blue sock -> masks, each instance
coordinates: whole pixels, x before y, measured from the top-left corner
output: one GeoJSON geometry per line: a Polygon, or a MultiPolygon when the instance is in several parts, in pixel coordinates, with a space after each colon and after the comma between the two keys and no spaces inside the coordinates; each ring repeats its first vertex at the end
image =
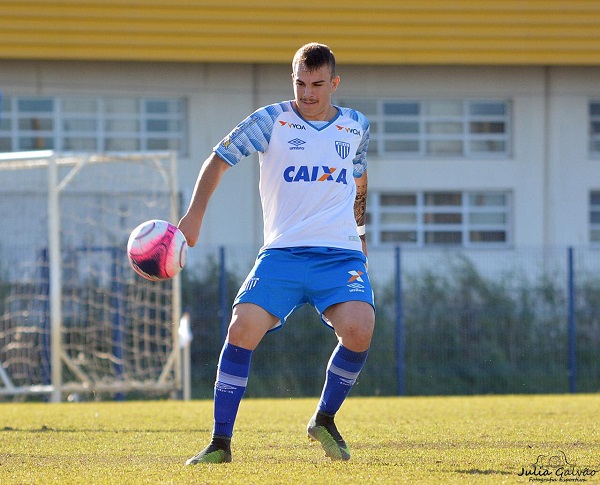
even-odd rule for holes
{"type": "Polygon", "coordinates": [[[220,357],[214,391],[214,423],[213,436],[232,437],[233,429],[239,406],[247,385],[252,351],[225,342],[220,357]]]}
{"type": "Polygon", "coordinates": [[[327,367],[326,379],[320,401],[318,406],[318,410],[332,416],[338,411],[357,379],[359,374],[363,367],[368,355],[368,350],[363,352],[354,352],[346,348],[339,344],[333,352],[327,367]]]}

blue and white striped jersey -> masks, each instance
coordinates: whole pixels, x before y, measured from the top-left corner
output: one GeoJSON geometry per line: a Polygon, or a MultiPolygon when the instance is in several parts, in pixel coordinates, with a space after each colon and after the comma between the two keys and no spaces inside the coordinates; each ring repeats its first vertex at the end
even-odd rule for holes
{"type": "Polygon", "coordinates": [[[254,152],[259,152],[260,180],[259,187],[263,211],[264,229],[264,244],[262,249],[305,246],[343,248],[361,251],[362,247],[357,232],[353,209],[356,191],[354,177],[360,177],[367,168],[366,154],[369,140],[369,121],[359,112],[348,108],[338,107],[338,116],[323,125],[305,120],[296,112],[290,100],[260,108],[237,125],[214,149],[215,153],[232,166],[254,152]]]}

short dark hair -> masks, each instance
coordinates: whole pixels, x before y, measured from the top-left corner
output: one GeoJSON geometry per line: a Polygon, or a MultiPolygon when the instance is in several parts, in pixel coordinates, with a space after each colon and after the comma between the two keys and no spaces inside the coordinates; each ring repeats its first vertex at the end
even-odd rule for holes
{"type": "Polygon", "coordinates": [[[336,63],[334,55],[331,49],[327,45],[314,42],[303,45],[296,53],[292,62],[292,69],[297,65],[302,65],[310,72],[317,70],[326,65],[330,68],[332,78],[335,77],[336,63]]]}

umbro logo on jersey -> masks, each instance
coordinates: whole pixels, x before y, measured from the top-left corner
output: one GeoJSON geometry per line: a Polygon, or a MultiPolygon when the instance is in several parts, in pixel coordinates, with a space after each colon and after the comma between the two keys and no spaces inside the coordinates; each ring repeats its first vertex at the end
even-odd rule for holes
{"type": "Polygon", "coordinates": [[[300,146],[305,144],[306,142],[298,138],[295,138],[287,142],[291,145],[293,145],[288,149],[293,150],[304,150],[304,147],[300,146]]]}
{"type": "Polygon", "coordinates": [[[280,120],[279,122],[282,127],[285,126],[286,126],[293,129],[302,130],[306,130],[306,127],[303,125],[298,123],[294,123],[283,121],[280,120]]]}
{"type": "Polygon", "coordinates": [[[347,185],[347,171],[345,168],[337,172],[337,167],[317,166],[310,167],[306,166],[288,166],[283,173],[283,177],[286,182],[326,182],[328,181],[347,185]]]}

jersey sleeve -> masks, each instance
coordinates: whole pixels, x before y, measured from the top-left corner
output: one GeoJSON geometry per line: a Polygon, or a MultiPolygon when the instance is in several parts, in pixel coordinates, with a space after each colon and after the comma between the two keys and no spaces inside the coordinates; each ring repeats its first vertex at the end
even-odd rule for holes
{"type": "Polygon", "coordinates": [[[276,119],[285,108],[280,104],[275,105],[270,105],[259,109],[242,121],[224,138],[212,149],[216,154],[230,165],[235,165],[243,158],[257,152],[263,152],[267,150],[269,144],[274,123],[276,119]]]}
{"type": "Polygon", "coordinates": [[[367,168],[367,152],[369,143],[370,131],[370,125],[368,119],[361,113],[353,110],[352,117],[356,119],[361,124],[362,130],[362,138],[355,157],[353,160],[353,176],[356,178],[360,178],[367,168]]]}

